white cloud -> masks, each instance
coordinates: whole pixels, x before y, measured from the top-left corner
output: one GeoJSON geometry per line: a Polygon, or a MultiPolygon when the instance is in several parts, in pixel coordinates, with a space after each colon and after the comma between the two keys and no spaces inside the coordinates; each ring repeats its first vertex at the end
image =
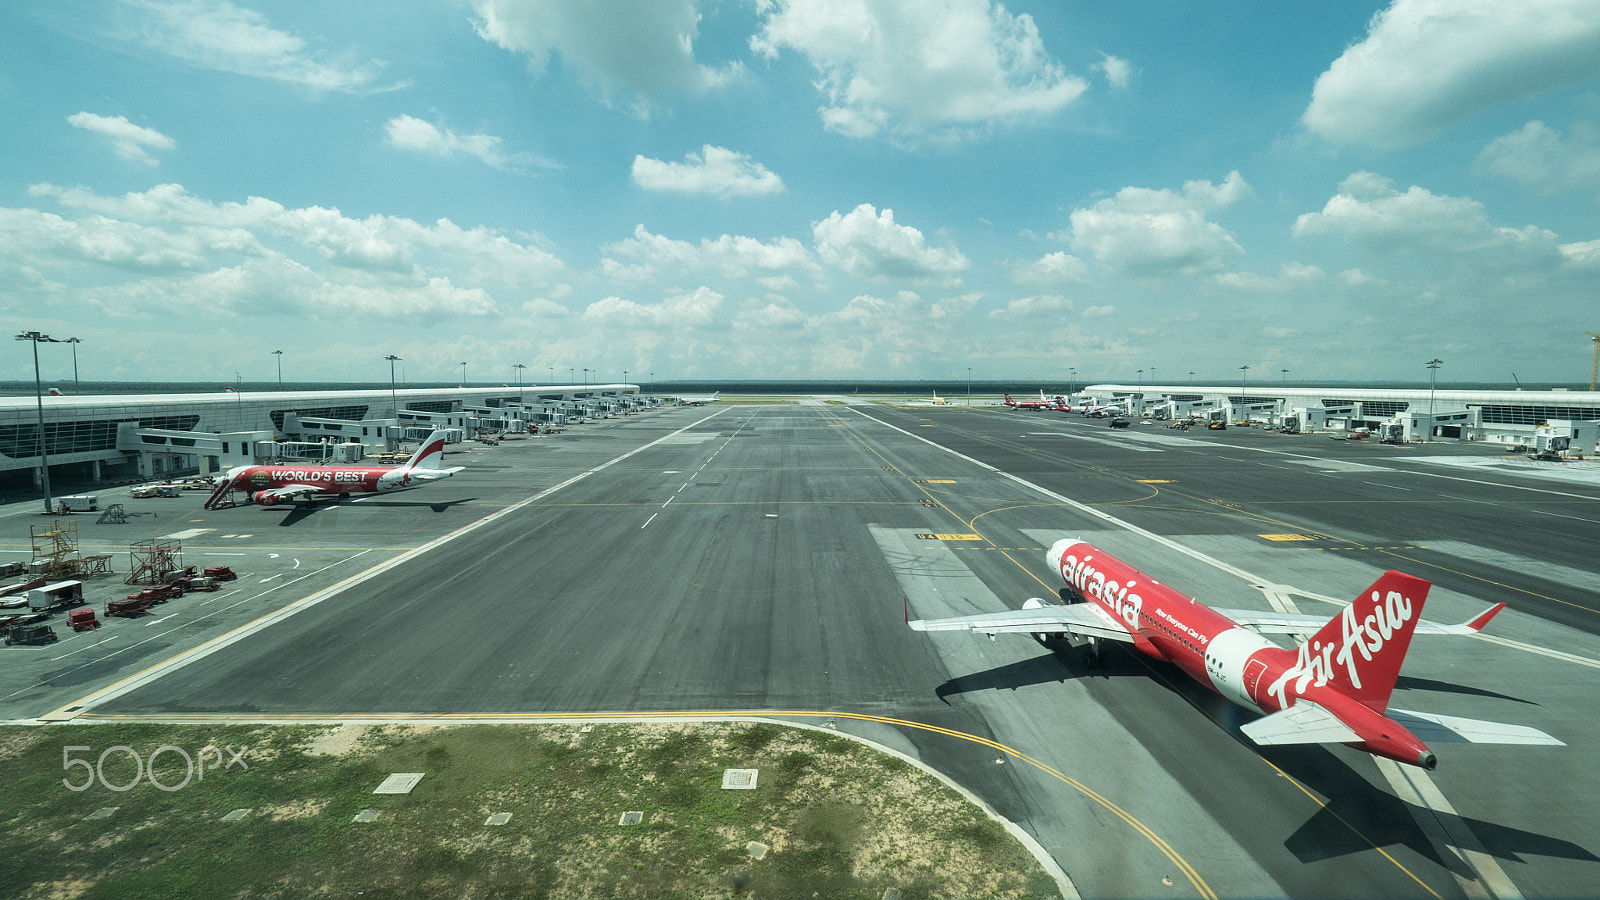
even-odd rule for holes
{"type": "Polygon", "coordinates": [[[1334,143],[1396,148],[1418,143],[1486,107],[1600,72],[1600,5],[1588,0],[1396,0],[1372,18],[1365,40],[1349,47],[1317,80],[1302,122],[1313,132],[1334,143]]]}
{"type": "Polygon", "coordinates": [[[1103,59],[1101,63],[1094,64],[1091,68],[1102,73],[1111,87],[1117,89],[1124,89],[1128,87],[1133,70],[1132,64],[1127,60],[1108,54],[1102,54],[1103,59]]]}
{"type": "Polygon", "coordinates": [[[362,65],[326,61],[307,49],[304,39],[270,26],[266,18],[253,10],[243,9],[226,0],[124,0],[145,14],[138,27],[141,39],[149,45],[198,67],[288,82],[319,90],[352,92],[368,89],[382,63],[372,62],[362,65]]]}
{"type": "Polygon", "coordinates": [[[643,188],[649,190],[711,195],[723,198],[764,195],[782,192],[784,188],[781,178],[745,154],[707,144],[700,151],[687,153],[684,163],[667,162],[636,155],[632,168],[632,181],[643,188]]]}
{"type": "Polygon", "coordinates": [[[1560,245],[1558,249],[1565,260],[1572,265],[1585,268],[1590,267],[1600,268],[1600,239],[1591,241],[1571,243],[1560,245]]]}
{"type": "Polygon", "coordinates": [[[1005,308],[990,310],[989,317],[1005,321],[1010,321],[1059,317],[1073,310],[1074,304],[1071,299],[1057,295],[1038,295],[1012,300],[1005,308]]]}
{"type": "Polygon", "coordinates": [[[1082,260],[1063,251],[1055,251],[1031,262],[1012,262],[1010,267],[1013,280],[1020,284],[1051,285],[1086,282],[1088,278],[1087,266],[1082,260]]]}
{"type": "Polygon", "coordinates": [[[771,59],[787,48],[801,52],[820,75],[817,86],[825,98],[820,113],[826,129],[849,136],[954,137],[982,127],[1041,119],[1059,111],[1087,90],[1087,81],[1068,74],[1047,52],[1033,19],[1025,14],[1012,16],[1002,5],[983,0],[774,0],[761,6],[768,13],[760,33],[751,39],[752,50],[771,59]]]}
{"type": "Polygon", "coordinates": [[[637,225],[632,238],[606,245],[603,249],[602,269],[608,277],[634,283],[648,281],[664,270],[693,275],[713,271],[732,277],[743,277],[757,272],[762,277],[783,277],[778,274],[792,271],[815,273],[820,269],[799,240],[783,237],[768,244],[751,237],[724,234],[715,239],[703,239],[697,244],[673,239],[651,233],[642,225],[637,225]],[[630,265],[614,257],[638,260],[630,265]]]}
{"type": "Polygon", "coordinates": [[[1571,135],[1567,136],[1539,121],[1530,121],[1521,129],[1494,139],[1479,154],[1476,165],[1480,170],[1509,177],[1544,195],[1553,195],[1568,189],[1600,186],[1600,132],[1590,123],[1579,123],[1573,127],[1571,135]]]}
{"type": "Polygon", "coordinates": [[[1554,259],[1556,235],[1533,226],[1517,229],[1492,226],[1481,203],[1469,198],[1438,195],[1414,185],[1403,193],[1395,190],[1390,179],[1365,171],[1352,174],[1340,185],[1340,193],[1331,198],[1320,212],[1301,214],[1293,227],[1294,236],[1341,235],[1350,243],[1384,253],[1434,253],[1461,254],[1499,251],[1549,260],[1554,259]]]}
{"type": "Polygon", "coordinates": [[[493,168],[503,171],[513,171],[527,164],[549,165],[524,154],[509,154],[504,150],[502,138],[488,134],[460,135],[429,122],[409,115],[402,114],[391,119],[385,126],[387,143],[399,149],[448,158],[459,156],[472,157],[493,168]]]}
{"type": "Polygon", "coordinates": [[[895,224],[892,210],[884,209],[880,214],[871,204],[862,204],[844,216],[836,210],[826,219],[812,225],[819,258],[825,262],[852,274],[880,278],[907,278],[917,281],[952,279],[968,267],[968,260],[955,248],[929,248],[921,231],[913,227],[895,224]]]}
{"type": "Polygon", "coordinates": [[[530,72],[543,73],[553,52],[559,53],[563,67],[577,75],[608,103],[621,102],[643,117],[652,103],[672,96],[698,94],[725,84],[743,70],[736,63],[719,70],[698,63],[694,51],[699,19],[695,3],[684,0],[609,0],[603,3],[574,3],[563,0],[472,0],[478,34],[487,41],[528,58],[530,72]]]}
{"type": "Polygon", "coordinates": [[[190,227],[205,227],[248,237],[263,244],[276,237],[310,250],[329,264],[349,269],[409,274],[422,256],[436,259],[439,266],[461,269],[470,279],[511,286],[529,286],[547,283],[565,268],[559,259],[533,243],[520,243],[501,233],[480,227],[464,229],[443,218],[428,226],[403,217],[373,216],[363,219],[350,219],[335,209],[320,207],[289,208],[265,198],[251,197],[244,202],[215,203],[195,197],[178,184],[158,185],[145,192],[109,197],[84,189],[41,184],[29,188],[32,195],[53,197],[65,206],[132,223],[169,223],[190,227]]]}
{"type": "Polygon", "coordinates": [[[1082,314],[1083,318],[1088,319],[1108,317],[1116,312],[1112,305],[1097,305],[1085,308],[1082,314]]]}
{"type": "Polygon", "coordinates": [[[68,117],[67,121],[73,126],[99,134],[109,139],[115,152],[123,158],[153,166],[158,162],[147,153],[147,149],[165,150],[174,148],[177,142],[156,130],[132,124],[125,116],[107,117],[83,111],[68,117]]]}
{"type": "Polygon", "coordinates": [[[1125,187],[1112,198],[1099,201],[1092,207],[1072,211],[1070,239],[1073,249],[1093,255],[1097,261],[1125,273],[1135,275],[1184,275],[1218,271],[1244,251],[1225,228],[1206,220],[1205,213],[1232,205],[1252,191],[1236,170],[1219,185],[1204,181],[1186,181],[1182,195],[1170,190],[1125,187]]]}
{"type": "Polygon", "coordinates": [[[643,304],[613,296],[606,297],[589,305],[582,314],[584,319],[600,326],[629,329],[668,330],[701,329],[716,326],[722,321],[721,310],[725,297],[710,288],[702,286],[691,292],[675,295],[658,304],[643,304]]]}

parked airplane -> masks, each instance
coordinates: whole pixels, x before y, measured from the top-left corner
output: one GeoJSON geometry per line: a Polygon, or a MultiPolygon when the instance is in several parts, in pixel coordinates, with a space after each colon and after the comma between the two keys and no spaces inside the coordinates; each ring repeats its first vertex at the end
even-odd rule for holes
{"type": "Polygon", "coordinates": [[[679,396],[679,404],[686,406],[698,406],[717,401],[720,394],[720,390],[708,396],[679,396]]]}
{"type": "Polygon", "coordinates": [[[425,483],[452,476],[464,467],[440,467],[446,435],[445,431],[435,431],[422,444],[409,460],[400,467],[375,467],[296,465],[259,465],[234,467],[219,483],[203,506],[208,509],[216,509],[232,490],[247,491],[256,505],[271,507],[286,502],[310,503],[329,498],[339,499],[351,493],[386,493],[420,486],[425,483]]]}
{"type": "Polygon", "coordinates": [[[947,405],[949,401],[945,398],[939,396],[934,389],[931,400],[927,398],[907,398],[906,403],[916,404],[947,405]]]}
{"type": "Polygon", "coordinates": [[[1060,400],[1053,401],[1046,398],[1041,388],[1038,400],[1028,400],[1018,401],[1013,399],[1009,393],[1005,394],[1004,405],[1014,409],[1036,410],[1051,409],[1056,407],[1060,400]]]}
{"type": "Polygon", "coordinates": [[[908,626],[917,631],[966,630],[988,634],[1014,632],[1087,638],[1090,665],[1099,663],[1101,640],[1130,643],[1139,653],[1174,664],[1192,678],[1236,704],[1266,714],[1240,729],[1258,744],[1343,743],[1372,754],[1433,770],[1438,760],[1423,740],[1562,745],[1560,741],[1534,728],[1387,708],[1413,633],[1473,634],[1506,606],[1501,602],[1459,626],[1419,622],[1431,582],[1389,570],[1331,621],[1308,615],[1211,608],[1157,581],[1128,564],[1084,542],[1065,538],[1048,550],[1047,560],[1069,586],[1060,590],[1065,606],[1030,598],[1021,610],[932,620],[908,620],[908,626]],[[1308,635],[1294,650],[1282,648],[1262,637],[1262,632],[1308,635]]]}

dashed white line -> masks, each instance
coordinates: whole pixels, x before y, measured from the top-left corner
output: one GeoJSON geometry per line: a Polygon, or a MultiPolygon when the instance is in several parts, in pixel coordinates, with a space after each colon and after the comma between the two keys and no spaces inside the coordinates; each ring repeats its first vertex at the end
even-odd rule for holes
{"type": "Polygon", "coordinates": [[[651,515],[644,524],[640,526],[641,530],[647,526],[660,513],[656,513],[651,515]]]}

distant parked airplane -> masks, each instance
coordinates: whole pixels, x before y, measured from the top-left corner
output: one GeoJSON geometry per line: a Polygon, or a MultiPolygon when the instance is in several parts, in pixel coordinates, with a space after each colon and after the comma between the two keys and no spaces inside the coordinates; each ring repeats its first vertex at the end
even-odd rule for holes
{"type": "Polygon", "coordinates": [[[1506,604],[1499,603],[1460,625],[1421,624],[1421,613],[1431,582],[1395,571],[1387,572],[1331,620],[1306,615],[1212,608],[1159,582],[1130,565],[1080,540],[1063,538],[1049,549],[1046,558],[1067,584],[1060,593],[1067,606],[1030,598],[1020,610],[929,620],[910,620],[907,603],[907,625],[918,631],[1030,632],[1037,638],[1072,635],[1088,639],[1090,664],[1099,663],[1101,640],[1127,642],[1141,654],[1172,663],[1196,681],[1246,709],[1266,714],[1240,729],[1258,744],[1344,743],[1362,751],[1432,770],[1438,759],[1422,740],[1561,745],[1560,741],[1534,728],[1395,709],[1387,707],[1413,633],[1466,635],[1480,631],[1506,604]],[[1260,632],[1311,635],[1291,651],[1270,642],[1260,632]]]}
{"type": "Polygon", "coordinates": [[[718,401],[720,390],[708,396],[679,396],[679,404],[686,406],[698,406],[718,401]]]}
{"type": "Polygon", "coordinates": [[[1040,410],[1056,408],[1059,401],[1054,401],[1047,399],[1040,388],[1038,400],[1026,400],[1018,401],[1013,399],[1009,393],[1004,394],[1004,405],[1013,409],[1040,410]]]}

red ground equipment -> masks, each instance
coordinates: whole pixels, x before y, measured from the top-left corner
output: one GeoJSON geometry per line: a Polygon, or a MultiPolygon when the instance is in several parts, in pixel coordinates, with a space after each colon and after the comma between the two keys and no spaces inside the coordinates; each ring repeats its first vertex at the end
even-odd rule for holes
{"type": "Polygon", "coordinates": [[[208,566],[202,571],[205,577],[213,578],[222,581],[237,579],[238,575],[229,566],[208,566]]]}
{"type": "Polygon", "coordinates": [[[92,631],[98,629],[99,623],[93,608],[85,607],[68,612],[68,622],[74,631],[92,631]]]}

